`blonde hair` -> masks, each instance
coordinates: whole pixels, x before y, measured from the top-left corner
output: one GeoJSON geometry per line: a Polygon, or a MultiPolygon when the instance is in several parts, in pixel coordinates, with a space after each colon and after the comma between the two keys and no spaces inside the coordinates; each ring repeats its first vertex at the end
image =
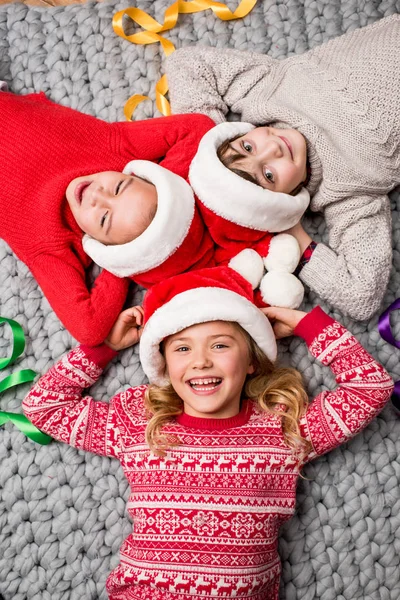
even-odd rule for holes
{"type": "MultiPolygon", "coordinates": [[[[254,368],[254,373],[248,375],[242,390],[242,397],[255,401],[260,409],[281,419],[284,438],[287,445],[301,458],[311,449],[311,444],[300,435],[299,420],[304,414],[308,403],[308,398],[301,375],[295,368],[279,367],[272,363],[247,332],[237,322],[231,322],[245,338],[248,347],[250,362],[254,368]]],[[[146,390],[144,401],[149,421],[145,431],[146,440],[151,450],[156,454],[164,457],[166,449],[179,444],[179,440],[162,432],[162,427],[183,412],[183,402],[172,386],[172,384],[162,387],[151,385],[146,390]]]]}

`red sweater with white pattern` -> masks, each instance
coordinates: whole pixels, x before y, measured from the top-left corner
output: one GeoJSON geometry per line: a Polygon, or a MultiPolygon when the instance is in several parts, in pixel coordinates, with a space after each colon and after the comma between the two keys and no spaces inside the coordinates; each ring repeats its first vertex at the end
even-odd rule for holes
{"type": "MultiPolygon", "coordinates": [[[[92,262],[82,248],[82,233],[73,216],[65,197],[65,191],[69,183],[77,177],[104,171],[121,171],[132,160],[141,159],[155,162],[186,179],[189,167],[201,138],[215,123],[205,115],[178,115],[141,121],[109,123],[52,102],[43,94],[17,95],[1,91],[0,98],[1,141],[0,146],[0,236],[30,269],[53,309],[65,327],[79,342],[94,345],[100,344],[106,337],[120,312],[126,299],[129,280],[116,277],[104,269],[89,291],[86,279],[86,270],[92,262]]],[[[213,253],[212,243],[204,236],[197,239],[196,257],[206,257],[201,263],[194,266],[192,248],[187,251],[186,264],[182,257],[181,271],[208,265],[208,255],[213,253]]],[[[146,278],[143,274],[134,280],[147,288],[146,278]]]]}
{"type": "Polygon", "coordinates": [[[179,437],[181,443],[161,458],[150,452],[145,442],[146,417],[143,406],[144,385],[117,394],[109,403],[95,401],[89,396],[82,398],[82,392],[99,378],[103,367],[115,353],[104,345],[96,348],[81,346],[73,350],[36,383],[23,403],[25,413],[37,427],[59,440],[79,448],[119,459],[131,487],[128,509],[134,529],[123,543],[120,554],[121,562],[107,579],[107,590],[111,600],[192,600],[194,596],[209,600],[217,598],[244,597],[253,600],[277,600],[281,565],[277,550],[279,526],[294,513],[297,477],[303,464],[343,443],[369,423],[390,398],[393,386],[390,376],[362,347],[348,331],[317,307],[301,321],[295,332],[305,339],[313,356],[330,367],[336,378],[337,389],[320,393],[309,406],[300,424],[302,433],[312,444],[312,450],[301,463],[284,441],[280,418],[260,411],[252,400],[244,401],[240,414],[228,419],[197,418],[182,414],[164,430],[179,437]]]}

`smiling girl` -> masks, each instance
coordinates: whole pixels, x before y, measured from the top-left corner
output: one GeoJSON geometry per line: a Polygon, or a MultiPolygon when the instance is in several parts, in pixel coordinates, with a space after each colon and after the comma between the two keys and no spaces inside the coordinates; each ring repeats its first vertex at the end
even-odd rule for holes
{"type": "MultiPolygon", "coordinates": [[[[179,113],[200,112],[208,115],[217,123],[223,122],[231,111],[240,115],[241,120],[258,126],[251,131],[232,135],[217,152],[225,165],[248,180],[246,187],[232,185],[229,191],[229,202],[237,193],[252,211],[253,195],[249,181],[266,190],[264,205],[256,206],[259,217],[274,195],[288,193],[293,200],[306,191],[311,197],[310,209],[325,216],[330,242],[316,244],[298,223],[288,230],[298,239],[303,255],[299,277],[313,292],[356,320],[366,320],[378,310],[386,290],[392,263],[392,231],[390,202],[387,194],[400,184],[400,120],[399,115],[400,77],[400,15],[394,14],[360,29],[350,29],[346,34],[301,54],[279,60],[254,52],[201,46],[181,48],[168,57],[166,65],[172,110],[179,113]]],[[[212,183],[213,195],[226,198],[226,187],[216,179],[212,183]]]]}
{"type": "Polygon", "coordinates": [[[278,528],[295,512],[296,482],[304,464],[344,442],[368,424],[389,399],[394,384],[385,370],[366,352],[348,331],[318,308],[309,313],[273,307],[261,311],[252,304],[252,288],[240,275],[226,267],[207,269],[176,276],[153,287],[145,296],[144,311],[139,306],[121,313],[105,344],[97,347],[78,346],[54,366],[32,389],[23,404],[25,413],[37,427],[57,439],[82,449],[119,459],[131,487],[128,509],[134,528],[121,547],[119,565],[111,572],[106,585],[110,600],[189,600],[195,596],[209,600],[219,596],[257,600],[278,600],[280,562],[277,550],[278,528]],[[294,334],[304,338],[312,355],[333,370],[338,388],[321,392],[309,405],[299,372],[275,366],[276,352],[276,337],[294,334]],[[94,384],[115,352],[137,342],[140,336],[140,359],[151,384],[125,390],[106,403],[82,396],[84,389],[94,384]],[[273,321],[274,329],[265,315],[273,321]]]}

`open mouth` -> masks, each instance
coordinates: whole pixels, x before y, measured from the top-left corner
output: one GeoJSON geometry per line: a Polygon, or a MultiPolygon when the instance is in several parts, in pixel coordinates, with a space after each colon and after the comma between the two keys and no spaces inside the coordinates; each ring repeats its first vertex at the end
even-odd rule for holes
{"type": "Polygon", "coordinates": [[[222,379],[215,377],[211,377],[209,378],[204,378],[192,379],[187,382],[190,386],[195,392],[212,392],[216,390],[222,383],[222,379]]]}
{"type": "Polygon", "coordinates": [[[82,182],[77,185],[74,191],[74,195],[77,203],[79,205],[81,205],[83,198],[83,196],[84,192],[91,182],[85,181],[87,182],[82,182]]]}
{"type": "Polygon", "coordinates": [[[284,142],[288,149],[290,153],[292,159],[293,161],[293,153],[292,148],[290,143],[285,137],[281,136],[280,135],[280,139],[284,142]]]}

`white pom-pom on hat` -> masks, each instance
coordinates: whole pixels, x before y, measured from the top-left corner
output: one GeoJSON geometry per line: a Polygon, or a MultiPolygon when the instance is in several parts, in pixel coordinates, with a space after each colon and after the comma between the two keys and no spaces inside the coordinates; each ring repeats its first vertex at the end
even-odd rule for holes
{"type": "Polygon", "coordinates": [[[264,264],[268,272],[269,271],[278,271],[292,273],[296,268],[299,262],[301,254],[299,245],[297,240],[293,235],[282,233],[273,237],[270,243],[268,254],[264,259],[264,264]]]}
{"type": "Polygon", "coordinates": [[[304,297],[304,288],[300,280],[291,273],[275,271],[272,271],[265,274],[261,281],[260,286],[261,297],[265,303],[269,305],[295,309],[299,307],[304,297]]]}
{"type": "Polygon", "coordinates": [[[264,265],[262,257],[253,249],[248,248],[243,250],[230,260],[229,267],[237,272],[252,285],[253,290],[258,287],[264,273],[264,265]]]}

